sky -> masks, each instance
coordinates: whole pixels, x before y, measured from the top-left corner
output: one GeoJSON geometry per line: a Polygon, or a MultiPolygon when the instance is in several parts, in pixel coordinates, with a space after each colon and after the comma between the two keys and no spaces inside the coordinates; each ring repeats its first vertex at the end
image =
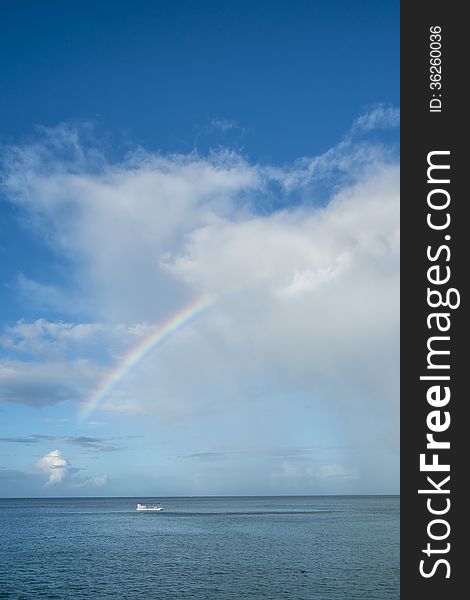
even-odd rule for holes
{"type": "Polygon", "coordinates": [[[209,2],[120,1],[109,3],[18,2],[5,0],[0,7],[0,155],[0,496],[127,496],[399,493],[398,331],[399,323],[399,2],[209,2]]]}

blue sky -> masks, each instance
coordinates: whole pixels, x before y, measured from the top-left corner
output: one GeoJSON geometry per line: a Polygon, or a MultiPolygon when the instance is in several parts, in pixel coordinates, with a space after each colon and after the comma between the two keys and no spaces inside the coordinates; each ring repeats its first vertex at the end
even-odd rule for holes
{"type": "Polygon", "coordinates": [[[398,491],[398,2],[346,2],[131,2],[67,4],[5,1],[0,21],[1,135],[0,270],[2,289],[0,332],[0,494],[7,496],[348,493],[394,493],[398,491]],[[127,373],[84,420],[80,409],[131,351],[181,309],[210,296],[211,307],[179,328],[127,373]]]}

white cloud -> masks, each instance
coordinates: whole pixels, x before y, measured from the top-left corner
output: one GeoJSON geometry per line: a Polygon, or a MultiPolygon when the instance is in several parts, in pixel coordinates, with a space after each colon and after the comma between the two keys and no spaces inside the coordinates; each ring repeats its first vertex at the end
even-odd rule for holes
{"type": "Polygon", "coordinates": [[[147,322],[142,322],[131,325],[100,323],[80,323],[60,321],[51,321],[41,318],[31,322],[20,320],[11,326],[7,326],[0,338],[0,346],[7,350],[15,353],[32,357],[53,359],[59,357],[88,354],[98,346],[101,351],[105,350],[111,355],[125,349],[150,332],[151,324],[147,322]]]}
{"type": "MultiPolygon", "coordinates": [[[[166,253],[176,251],[187,234],[216,215],[223,215],[232,211],[236,198],[262,186],[259,173],[236,155],[221,153],[209,160],[190,155],[186,156],[164,157],[141,153],[118,165],[105,165],[99,173],[94,173],[94,162],[78,173],[85,151],[75,151],[75,137],[72,133],[72,147],[66,149],[75,157],[71,163],[51,158],[49,146],[58,134],[55,130],[44,146],[12,151],[6,184],[16,202],[23,206],[45,239],[49,239],[56,249],[75,263],[79,280],[78,288],[85,289],[90,307],[102,317],[135,321],[154,316],[155,300],[169,308],[178,292],[182,294],[181,285],[171,279],[159,266],[166,253]]],[[[60,128],[60,146],[66,144],[66,131],[60,128]]],[[[60,295],[54,294],[54,304],[60,295]]]]}
{"type": "Polygon", "coordinates": [[[92,338],[104,334],[105,328],[100,324],[82,323],[50,322],[42,318],[30,323],[20,319],[15,325],[7,327],[0,339],[0,345],[9,350],[35,356],[44,356],[54,354],[58,352],[63,353],[66,347],[75,344],[82,346],[92,338]]]}
{"type": "Polygon", "coordinates": [[[369,111],[368,111],[356,119],[353,124],[352,131],[355,132],[367,132],[376,129],[384,129],[396,127],[399,125],[400,119],[400,112],[398,108],[382,104],[377,104],[369,111]]]}
{"type": "Polygon", "coordinates": [[[59,483],[65,479],[69,473],[70,468],[71,466],[69,461],[65,457],[61,450],[56,449],[49,452],[40,459],[37,464],[38,469],[48,476],[47,485],[53,485],[59,483]]]}
{"type": "MultiPolygon", "coordinates": [[[[38,373],[52,369],[44,350],[69,348],[84,352],[92,377],[82,378],[81,387],[68,397],[79,401],[89,394],[88,381],[99,378],[105,364],[112,364],[138,336],[132,337],[129,328],[133,324],[141,334],[149,324],[163,319],[194,298],[208,293],[217,298],[213,308],[158,350],[108,398],[104,408],[156,414],[160,420],[223,410],[224,405],[255,400],[260,387],[253,392],[245,379],[265,380],[267,393],[274,386],[287,396],[302,392],[320,398],[344,423],[351,435],[360,439],[381,427],[397,441],[398,425],[398,342],[399,229],[398,168],[395,158],[382,148],[354,140],[354,133],[397,123],[394,110],[380,107],[357,120],[352,131],[337,147],[320,156],[305,158],[284,167],[253,165],[235,153],[221,152],[204,157],[196,154],[164,156],[139,151],[119,163],[111,163],[90,144],[81,144],[78,132],[65,126],[48,132],[38,144],[8,150],[4,181],[10,200],[20,206],[33,229],[70,263],[73,290],[80,290],[94,323],[20,323],[3,334],[3,346],[44,357],[32,368],[38,373]],[[92,340],[97,340],[99,351],[91,358],[92,340]]],[[[56,308],[64,297],[64,312],[71,310],[66,291],[50,294],[56,308]]],[[[65,366],[54,365],[60,380],[78,382],[76,375],[61,373],[65,366]]],[[[19,373],[27,372],[26,363],[9,365],[19,373]]],[[[15,402],[12,389],[6,399],[15,402]]]]}

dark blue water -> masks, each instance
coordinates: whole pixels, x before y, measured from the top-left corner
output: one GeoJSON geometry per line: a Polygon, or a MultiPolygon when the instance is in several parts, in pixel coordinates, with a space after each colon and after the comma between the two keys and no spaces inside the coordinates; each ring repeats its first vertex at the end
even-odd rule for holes
{"type": "Polygon", "coordinates": [[[0,499],[0,598],[33,600],[40,599],[146,600],[187,599],[214,600],[271,599],[314,600],[339,599],[382,600],[399,598],[399,497],[339,497],[168,498],[48,499],[0,499]],[[163,501],[164,513],[135,513],[136,501],[163,501]]]}

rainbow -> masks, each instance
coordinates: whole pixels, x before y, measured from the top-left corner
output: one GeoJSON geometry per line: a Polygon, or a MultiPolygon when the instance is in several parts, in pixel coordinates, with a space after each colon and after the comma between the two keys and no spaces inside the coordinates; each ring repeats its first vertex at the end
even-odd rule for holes
{"type": "Polygon", "coordinates": [[[115,367],[103,379],[99,385],[81,407],[79,415],[81,421],[86,420],[99,405],[105,397],[109,395],[138,364],[156,348],[162,344],[172,335],[195,318],[202,312],[212,305],[213,301],[206,296],[191,303],[178,311],[162,323],[157,324],[151,329],[150,333],[138,342],[123,356],[115,367]]]}

